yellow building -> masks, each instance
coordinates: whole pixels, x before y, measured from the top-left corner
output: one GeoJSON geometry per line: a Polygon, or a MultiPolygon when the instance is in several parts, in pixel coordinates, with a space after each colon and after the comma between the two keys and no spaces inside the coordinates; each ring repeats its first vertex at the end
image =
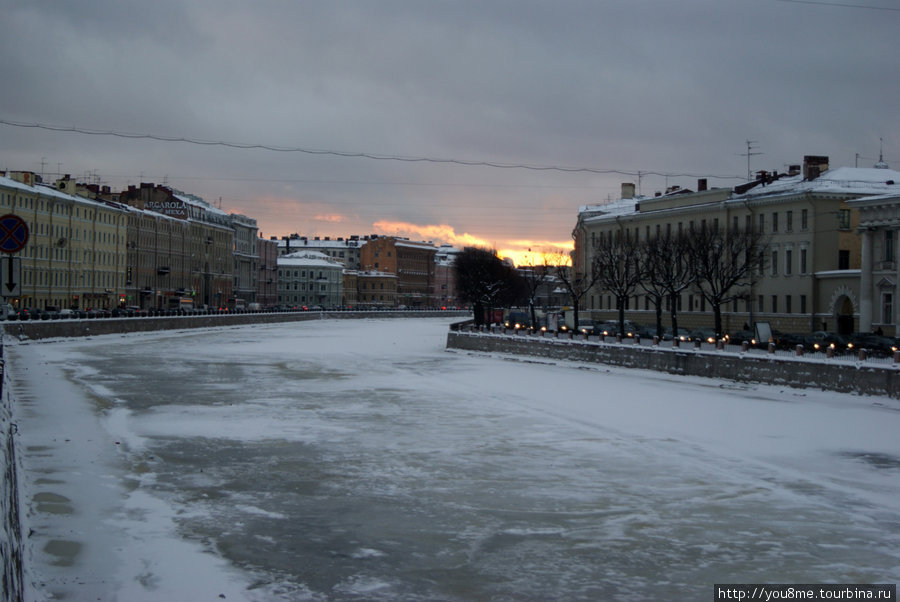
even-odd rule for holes
{"type": "Polygon", "coordinates": [[[10,172],[0,178],[0,213],[19,215],[29,227],[29,242],[18,255],[22,259],[21,296],[8,300],[18,308],[43,309],[49,307],[81,309],[114,307],[125,293],[125,272],[127,233],[126,211],[117,204],[90,200],[75,195],[74,182],[64,177],[53,186],[45,186],[32,172],[10,172]]]}
{"type": "MultiPolygon", "coordinates": [[[[846,334],[859,330],[861,245],[857,229],[860,213],[847,201],[867,196],[889,193],[900,174],[894,170],[867,168],[829,168],[827,157],[806,156],[802,166],[797,165],[787,174],[761,174],[756,182],[730,189],[706,189],[702,180],[695,191],[673,189],[652,198],[630,196],[634,186],[623,186],[623,199],[608,204],[581,207],[575,229],[574,268],[584,274],[590,269],[593,245],[603,236],[620,231],[640,241],[654,236],[684,232],[705,227],[728,229],[752,227],[763,234],[767,246],[763,272],[757,274],[754,282],[742,290],[745,298],[723,308],[723,327],[726,332],[742,329],[742,325],[764,320],[783,332],[839,331],[846,334]]],[[[679,327],[694,328],[712,326],[712,310],[697,290],[687,289],[678,300],[679,327]]],[[[587,296],[582,310],[597,321],[617,318],[615,300],[609,292],[595,287],[587,296]]],[[[627,304],[628,319],[645,324],[655,323],[655,312],[651,299],[639,292],[627,304]]]]}

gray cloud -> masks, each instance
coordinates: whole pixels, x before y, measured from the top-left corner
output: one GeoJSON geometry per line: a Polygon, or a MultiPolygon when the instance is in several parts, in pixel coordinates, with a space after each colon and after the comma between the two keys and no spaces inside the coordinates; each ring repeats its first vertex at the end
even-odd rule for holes
{"type": "MultiPolygon", "coordinates": [[[[77,6],[67,2],[2,3],[0,118],[98,129],[298,147],[543,165],[562,165],[711,175],[746,174],[745,140],[758,141],[751,167],[772,169],[800,161],[803,154],[828,154],[835,165],[853,164],[856,153],[873,158],[883,135],[887,157],[898,155],[894,99],[900,97],[895,71],[897,12],[763,0],[613,0],[606,2],[362,2],[122,2],[107,0],[77,6]]],[[[578,205],[617,195],[619,183],[637,178],[398,163],[116,139],[0,126],[0,168],[62,171],[79,175],[92,169],[115,187],[153,177],[258,217],[268,233],[280,234],[302,229],[276,216],[298,214],[288,203],[314,203],[357,218],[358,222],[322,223],[322,234],[364,233],[375,220],[439,222],[489,238],[568,239],[578,205]]],[[[669,184],[694,185],[694,178],[642,176],[645,194],[669,184]]]]}

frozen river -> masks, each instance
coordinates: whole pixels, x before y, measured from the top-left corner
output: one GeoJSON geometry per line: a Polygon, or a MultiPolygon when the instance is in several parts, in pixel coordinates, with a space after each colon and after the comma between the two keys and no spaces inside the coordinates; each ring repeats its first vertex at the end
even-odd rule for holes
{"type": "Polygon", "coordinates": [[[586,364],[517,359],[444,350],[448,319],[411,320],[342,320],[129,335],[33,344],[7,343],[24,473],[20,478],[30,543],[32,597],[55,596],[72,599],[171,600],[541,600],[711,599],[713,583],[900,582],[900,401],[687,378],[586,364]]]}

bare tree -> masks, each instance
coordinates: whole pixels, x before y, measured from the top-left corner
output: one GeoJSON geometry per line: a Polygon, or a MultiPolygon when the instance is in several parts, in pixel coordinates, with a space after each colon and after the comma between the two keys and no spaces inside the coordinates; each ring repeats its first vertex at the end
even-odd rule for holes
{"type": "Polygon", "coordinates": [[[536,303],[536,298],[540,289],[548,283],[550,274],[550,267],[547,262],[547,255],[543,253],[543,259],[540,263],[535,260],[533,254],[521,265],[517,267],[520,275],[522,276],[524,284],[524,293],[528,301],[531,323],[532,328],[537,328],[536,303]]]}
{"type": "Polygon", "coordinates": [[[522,281],[515,269],[501,260],[494,251],[472,247],[467,247],[457,255],[455,263],[456,284],[459,297],[472,304],[474,321],[476,325],[484,324],[485,312],[490,317],[492,308],[503,307],[522,294],[522,281]]]}
{"type": "Polygon", "coordinates": [[[615,296],[618,313],[618,332],[625,333],[624,318],[627,301],[634,293],[642,279],[640,248],[637,238],[626,231],[616,231],[600,237],[594,246],[591,267],[597,278],[596,284],[615,296]]]}
{"type": "MultiPolygon", "coordinates": [[[[652,289],[660,291],[668,301],[670,320],[674,335],[678,334],[678,300],[682,292],[690,287],[695,279],[687,253],[687,245],[688,241],[685,235],[679,233],[675,235],[668,234],[660,236],[650,240],[645,247],[645,278],[652,289]]],[[[662,311],[657,307],[658,313],[662,311]]],[[[660,305],[663,299],[659,299],[660,305]]],[[[658,330],[660,325],[658,320],[658,330]]]]}
{"type": "Polygon", "coordinates": [[[656,335],[662,339],[663,333],[662,316],[664,300],[668,297],[665,275],[665,266],[668,256],[667,243],[672,239],[657,236],[647,241],[639,250],[639,260],[642,277],[639,286],[651,299],[655,309],[655,323],[656,335]]]}
{"type": "Polygon", "coordinates": [[[590,291],[597,281],[597,270],[590,269],[585,275],[568,266],[569,256],[557,252],[548,257],[548,265],[554,266],[555,275],[559,280],[569,296],[574,311],[573,322],[573,328],[577,332],[579,324],[579,311],[581,299],[590,291]]]}
{"type": "Polygon", "coordinates": [[[762,264],[765,249],[767,245],[760,232],[752,228],[728,230],[704,227],[699,230],[691,230],[687,237],[686,253],[694,276],[694,286],[702,297],[711,305],[714,315],[714,326],[717,337],[721,335],[722,329],[721,307],[729,302],[748,298],[748,288],[753,284],[762,264]]]}

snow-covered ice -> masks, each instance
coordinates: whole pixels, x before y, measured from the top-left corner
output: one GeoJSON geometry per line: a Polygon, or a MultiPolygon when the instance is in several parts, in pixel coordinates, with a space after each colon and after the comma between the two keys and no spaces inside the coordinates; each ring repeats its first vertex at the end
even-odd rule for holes
{"type": "Polygon", "coordinates": [[[897,582],[900,578],[900,401],[689,378],[589,364],[447,351],[447,319],[409,320],[343,320],[108,336],[43,343],[5,342],[24,474],[19,475],[28,549],[29,599],[208,600],[387,599],[705,599],[716,582],[897,582]]]}

